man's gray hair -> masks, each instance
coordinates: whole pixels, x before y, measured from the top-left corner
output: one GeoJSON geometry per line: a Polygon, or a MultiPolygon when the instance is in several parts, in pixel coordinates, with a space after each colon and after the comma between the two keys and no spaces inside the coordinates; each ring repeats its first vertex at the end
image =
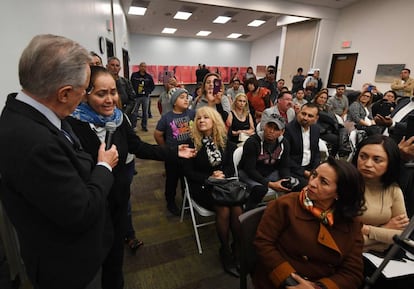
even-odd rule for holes
{"type": "Polygon", "coordinates": [[[22,53],[19,63],[19,78],[22,88],[38,97],[45,98],[55,93],[63,86],[70,85],[76,88],[80,87],[86,83],[87,73],[86,65],[89,65],[90,58],[88,51],[76,42],[65,37],[48,34],[43,35],[36,35],[22,53]]]}

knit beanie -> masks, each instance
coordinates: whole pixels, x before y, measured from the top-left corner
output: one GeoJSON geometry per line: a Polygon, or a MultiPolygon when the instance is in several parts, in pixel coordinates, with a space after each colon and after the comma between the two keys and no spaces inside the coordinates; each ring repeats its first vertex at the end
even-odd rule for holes
{"type": "Polygon", "coordinates": [[[170,97],[170,102],[173,107],[177,99],[182,93],[186,93],[188,96],[188,91],[186,89],[180,88],[172,88],[168,93],[170,97]]]}

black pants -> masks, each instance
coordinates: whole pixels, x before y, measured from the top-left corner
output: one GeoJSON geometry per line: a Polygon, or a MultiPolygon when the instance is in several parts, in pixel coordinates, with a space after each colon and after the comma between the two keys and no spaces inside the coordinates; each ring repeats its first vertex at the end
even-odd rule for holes
{"type": "MultiPolygon", "coordinates": [[[[166,179],[165,184],[165,198],[168,206],[170,204],[175,204],[176,189],[178,184],[178,181],[181,180],[181,184],[183,184],[183,175],[179,161],[170,161],[166,160],[164,164],[165,164],[166,179]]],[[[183,188],[181,188],[182,190],[183,192],[183,188]]]]}

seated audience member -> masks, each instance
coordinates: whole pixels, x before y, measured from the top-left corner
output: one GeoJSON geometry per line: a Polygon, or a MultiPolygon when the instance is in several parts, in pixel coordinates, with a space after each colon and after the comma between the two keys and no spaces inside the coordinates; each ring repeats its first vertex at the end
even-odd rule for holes
{"type": "Polygon", "coordinates": [[[207,106],[212,107],[218,111],[222,117],[223,122],[225,122],[231,109],[229,99],[223,94],[224,88],[224,84],[222,84],[222,88],[218,93],[214,94],[214,79],[221,79],[220,74],[214,73],[208,73],[204,78],[202,85],[202,95],[195,106],[196,110],[202,107],[207,106]]]}
{"type": "Polygon", "coordinates": [[[320,91],[315,97],[314,102],[319,108],[319,117],[317,123],[320,128],[320,138],[325,141],[330,145],[330,155],[335,156],[338,154],[342,156],[348,155],[350,151],[348,134],[344,126],[338,122],[338,120],[334,113],[331,111],[329,106],[327,103],[328,95],[325,91],[320,91]]]}
{"type": "Polygon", "coordinates": [[[270,114],[274,113],[279,115],[280,116],[285,120],[285,125],[295,119],[295,112],[293,108],[293,99],[292,95],[290,91],[282,91],[278,96],[277,102],[275,105],[268,109],[270,114]]]}
{"type": "Polygon", "coordinates": [[[285,136],[290,145],[290,169],[292,176],[299,180],[299,185],[293,188],[294,191],[300,190],[306,185],[312,170],[318,166],[320,162],[319,137],[319,127],[316,123],[319,111],[318,107],[313,103],[306,103],[301,108],[295,119],[286,126],[285,136]]]}
{"type": "Polygon", "coordinates": [[[289,192],[292,190],[283,186],[282,182],[287,180],[290,175],[289,162],[290,147],[288,142],[283,136],[285,128],[285,123],[283,118],[276,114],[266,110],[263,114],[260,124],[261,130],[247,139],[243,146],[243,152],[239,167],[239,174],[240,178],[243,182],[247,183],[251,192],[248,200],[246,204],[246,210],[256,207],[262,200],[269,189],[279,192],[289,192]]]}
{"type": "Polygon", "coordinates": [[[309,102],[304,98],[305,96],[304,89],[300,88],[298,88],[292,101],[294,110],[296,114],[300,111],[301,106],[309,102]]]}
{"type": "Polygon", "coordinates": [[[406,68],[405,68],[401,70],[400,77],[399,79],[395,79],[391,85],[391,89],[396,92],[398,96],[406,96],[410,97],[413,95],[414,85],[414,80],[410,76],[410,69],[406,68]]]}
{"type": "Polygon", "coordinates": [[[312,102],[316,94],[317,93],[313,94],[313,87],[307,86],[309,87],[304,88],[304,99],[308,101],[306,102],[312,102]]]}
{"type": "Polygon", "coordinates": [[[236,277],[240,275],[237,270],[238,266],[235,254],[239,239],[240,231],[240,224],[238,218],[242,211],[241,206],[226,206],[216,203],[211,194],[204,186],[206,180],[210,177],[221,179],[234,176],[233,153],[236,145],[226,140],[226,130],[225,125],[217,111],[210,107],[203,107],[196,110],[195,123],[192,127],[192,139],[197,152],[196,158],[184,160],[183,170],[189,184],[191,197],[200,205],[216,212],[216,228],[220,243],[220,257],[224,270],[228,273],[236,277]],[[234,245],[230,247],[230,232],[231,230],[234,245]]]}
{"type": "MultiPolygon", "coordinates": [[[[397,144],[391,138],[380,135],[373,135],[363,140],[358,146],[353,162],[362,176],[365,182],[365,192],[366,210],[360,218],[363,224],[362,231],[364,239],[364,246],[363,250],[378,253],[385,256],[387,250],[393,243],[393,235],[399,235],[405,229],[409,222],[406,211],[403,194],[397,183],[399,174],[400,154],[397,144]]],[[[413,284],[414,278],[412,275],[411,280],[406,277],[401,277],[390,280],[381,276],[374,285],[369,288],[373,289],[388,288],[406,288],[403,284],[413,284]],[[406,283],[409,279],[412,283],[406,283]]],[[[370,261],[364,258],[365,268],[365,276],[371,276],[376,268],[370,261]]]]}
{"type": "MultiPolygon", "coordinates": [[[[172,111],[164,114],[158,122],[154,134],[154,138],[158,145],[165,145],[169,147],[176,146],[182,144],[187,144],[191,143],[190,136],[190,128],[194,118],[195,112],[189,109],[188,91],[182,88],[172,88],[170,91],[170,103],[173,107],[172,111]]],[[[175,160],[165,160],[165,167],[166,176],[165,185],[165,197],[167,204],[167,208],[174,216],[179,216],[180,212],[175,202],[176,190],[178,182],[182,177],[181,164],[175,160]]]]}
{"type": "Polygon", "coordinates": [[[402,97],[398,102],[395,108],[389,116],[383,116],[378,114],[373,117],[377,125],[381,126],[385,126],[386,128],[383,134],[391,136],[398,144],[406,134],[407,128],[407,120],[414,116],[414,97],[402,97]]]}
{"type": "Polygon", "coordinates": [[[391,90],[387,91],[382,97],[383,98],[372,104],[371,110],[372,112],[372,116],[374,117],[378,114],[382,115],[383,116],[389,116],[394,109],[395,109],[397,96],[395,92],[391,90]]]}
{"type": "Polygon", "coordinates": [[[244,88],[241,84],[240,80],[238,79],[234,79],[231,84],[231,87],[227,89],[226,94],[231,100],[232,103],[235,99],[235,96],[240,93],[245,93],[244,88]]]}
{"type": "MultiPolygon", "coordinates": [[[[248,67],[246,72],[243,77],[243,83],[245,84],[248,79],[252,78],[256,78],[256,75],[255,75],[252,67],[248,67]]],[[[246,91],[246,86],[245,89],[246,91]]]]}
{"type": "Polygon", "coordinates": [[[336,86],[336,94],[333,96],[328,98],[327,104],[329,105],[331,110],[336,114],[338,115],[344,120],[346,119],[346,115],[348,111],[349,105],[348,99],[346,95],[344,95],[345,90],[345,86],[344,84],[340,84],[336,86]]]}
{"type": "Polygon", "coordinates": [[[257,79],[253,78],[249,78],[245,83],[248,92],[246,93],[249,102],[250,110],[255,119],[255,123],[260,122],[262,112],[267,108],[271,107],[272,103],[270,100],[270,90],[264,87],[259,87],[257,79]]]}
{"type": "Polygon", "coordinates": [[[347,115],[347,121],[351,121],[355,124],[355,128],[359,130],[364,130],[368,135],[379,134],[382,130],[377,126],[375,125],[375,121],[373,120],[372,115],[370,110],[370,106],[372,102],[372,96],[371,92],[367,91],[363,91],[359,96],[356,101],[353,102],[350,106],[347,115]]]}
{"type": "MultiPolygon", "coordinates": [[[[116,128],[113,133],[112,142],[117,147],[119,154],[119,161],[117,166],[113,169],[114,181],[108,196],[108,206],[114,231],[114,238],[111,249],[102,266],[102,289],[117,289],[122,288],[124,283],[122,267],[124,250],[123,245],[126,233],[127,213],[128,202],[130,193],[130,185],[126,160],[128,153],[135,154],[137,158],[160,160],[177,158],[177,147],[163,147],[149,144],[142,141],[134,132],[128,120],[117,106],[119,99],[115,81],[110,72],[103,67],[92,66],[89,84],[86,90],[85,101],[80,104],[68,119],[84,150],[90,154],[95,162],[101,142],[105,142],[106,131],[105,127],[108,122],[112,122],[116,128]]],[[[194,150],[183,145],[178,148],[178,156],[189,157],[194,156],[194,150]]]]}
{"type": "Polygon", "coordinates": [[[255,133],[255,128],[253,118],[249,111],[249,107],[247,97],[244,93],[239,93],[241,94],[237,94],[233,103],[231,112],[228,116],[226,123],[228,128],[228,132],[229,140],[237,144],[244,142],[249,136],[255,133]]]}
{"type": "Polygon", "coordinates": [[[363,280],[363,264],[361,255],[363,246],[360,221],[356,217],[362,214],[364,199],[364,185],[361,175],[350,163],[329,157],[327,161],[321,164],[312,172],[307,186],[299,193],[291,193],[283,196],[270,203],[266,209],[259,225],[254,243],[257,249],[258,261],[252,280],[255,288],[265,289],[278,288],[330,288],[353,289],[359,288],[363,280]]]}

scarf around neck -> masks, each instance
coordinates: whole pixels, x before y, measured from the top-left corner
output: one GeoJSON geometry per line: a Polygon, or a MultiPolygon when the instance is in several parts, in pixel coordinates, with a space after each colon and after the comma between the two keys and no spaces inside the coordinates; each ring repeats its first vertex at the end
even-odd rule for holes
{"type": "Polygon", "coordinates": [[[318,219],[319,219],[322,224],[326,225],[333,226],[334,222],[333,209],[331,208],[325,211],[319,208],[314,206],[313,202],[309,198],[307,195],[306,191],[306,187],[300,192],[299,199],[300,203],[302,207],[311,213],[318,219]]]}
{"type": "Polygon", "coordinates": [[[123,120],[123,115],[122,111],[115,107],[114,113],[110,116],[103,116],[98,114],[86,103],[80,103],[71,116],[83,122],[87,122],[99,127],[105,127],[106,122],[113,122],[116,124],[116,128],[120,126],[123,120]]]}
{"type": "Polygon", "coordinates": [[[210,137],[203,137],[202,142],[203,144],[206,148],[207,155],[210,163],[213,167],[219,166],[221,164],[222,160],[222,155],[220,151],[215,144],[212,138],[210,137]]]}

